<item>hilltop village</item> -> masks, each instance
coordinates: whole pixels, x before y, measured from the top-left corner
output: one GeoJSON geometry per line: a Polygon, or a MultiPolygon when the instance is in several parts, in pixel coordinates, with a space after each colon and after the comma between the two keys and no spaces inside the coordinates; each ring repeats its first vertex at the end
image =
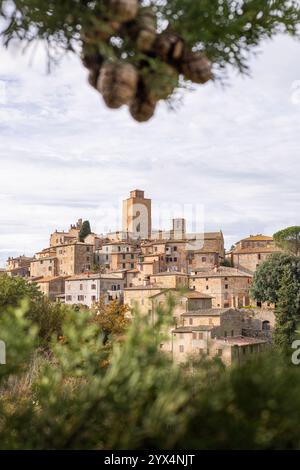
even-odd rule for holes
{"type": "Polygon", "coordinates": [[[262,305],[253,301],[250,296],[251,282],[256,269],[270,254],[282,251],[274,245],[273,237],[262,235],[252,235],[236,243],[229,252],[225,253],[223,231],[195,234],[187,233],[185,218],[173,219],[170,231],[152,230],[151,199],[145,198],[144,191],[134,189],[123,203],[123,230],[100,235],[90,232],[83,237],[83,223],[81,219],[67,231],[55,231],[50,236],[49,246],[38,252],[32,257],[21,256],[7,259],[5,271],[11,276],[19,276],[37,284],[41,291],[52,300],[72,305],[80,305],[90,307],[102,298],[107,303],[116,300],[129,306],[131,310],[137,307],[142,314],[154,318],[157,307],[166,304],[171,293],[176,297],[176,306],[173,313],[174,324],[169,331],[169,339],[159,347],[171,354],[175,362],[183,362],[193,355],[219,356],[225,364],[241,363],[253,354],[261,353],[271,344],[274,319],[272,305],[262,305]]]}

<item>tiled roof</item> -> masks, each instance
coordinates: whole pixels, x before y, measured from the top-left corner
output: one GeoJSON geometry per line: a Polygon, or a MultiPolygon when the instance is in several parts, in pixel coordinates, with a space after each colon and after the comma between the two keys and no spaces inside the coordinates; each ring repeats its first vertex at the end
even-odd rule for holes
{"type": "Polygon", "coordinates": [[[186,276],[187,278],[188,274],[182,272],[174,271],[170,272],[166,271],[165,272],[161,272],[156,274],[151,275],[151,277],[169,276],[173,275],[178,276],[186,276]]]}
{"type": "Polygon", "coordinates": [[[235,248],[232,252],[233,255],[238,254],[245,254],[268,253],[278,253],[282,251],[278,248],[270,245],[271,246],[259,247],[255,247],[235,248]]]}
{"type": "Polygon", "coordinates": [[[273,237],[260,234],[256,234],[258,235],[251,235],[248,237],[244,239],[241,240],[243,241],[272,241],[273,239],[273,237]]]}
{"type": "Polygon", "coordinates": [[[191,333],[197,331],[210,331],[215,327],[211,325],[201,325],[199,326],[189,326],[183,327],[185,326],[174,328],[176,329],[172,330],[172,333],[191,333]]]}
{"type": "Polygon", "coordinates": [[[235,311],[235,309],[231,308],[224,308],[220,309],[216,308],[213,308],[209,309],[202,309],[194,310],[180,314],[183,316],[219,316],[226,312],[233,311],[235,311]]]}
{"type": "Polygon", "coordinates": [[[243,346],[251,345],[256,344],[263,344],[267,343],[267,341],[262,339],[255,338],[243,336],[239,336],[237,337],[218,338],[218,341],[220,341],[226,344],[232,345],[243,346]]]}
{"type": "Polygon", "coordinates": [[[45,283],[57,280],[63,279],[66,277],[60,276],[48,276],[50,277],[45,277],[36,279],[35,282],[38,283],[45,283]]]}
{"type": "Polygon", "coordinates": [[[182,297],[186,297],[189,299],[210,299],[213,297],[207,294],[192,290],[190,291],[184,292],[182,293],[182,297]]]}
{"type": "Polygon", "coordinates": [[[236,268],[230,267],[226,267],[220,266],[219,268],[213,269],[204,270],[199,269],[199,272],[196,268],[191,271],[196,272],[197,270],[197,274],[191,276],[194,277],[200,278],[219,277],[252,277],[251,275],[247,273],[236,268]]]}

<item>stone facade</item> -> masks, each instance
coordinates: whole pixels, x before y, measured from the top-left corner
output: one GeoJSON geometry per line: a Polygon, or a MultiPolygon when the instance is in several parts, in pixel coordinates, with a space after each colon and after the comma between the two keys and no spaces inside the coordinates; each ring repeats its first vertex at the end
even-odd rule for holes
{"type": "Polygon", "coordinates": [[[138,238],[146,239],[151,237],[151,199],[144,198],[144,191],[138,190],[134,190],[130,192],[130,197],[123,201],[123,231],[129,233],[132,238],[136,239],[140,239],[138,238]]]}
{"type": "Polygon", "coordinates": [[[242,335],[245,320],[245,316],[243,312],[232,309],[218,310],[213,309],[210,311],[188,312],[182,316],[183,320],[183,326],[179,326],[172,330],[170,342],[162,348],[172,354],[174,362],[185,362],[189,360],[196,360],[202,357],[211,358],[218,356],[225,365],[240,364],[257,354],[267,350],[269,343],[265,339],[249,337],[242,335]]]}
{"type": "Polygon", "coordinates": [[[82,219],[79,219],[76,224],[70,226],[70,228],[68,232],[62,231],[56,231],[50,235],[50,247],[54,247],[78,241],[79,239],[79,235],[82,225],[82,219]]]}
{"type": "Polygon", "coordinates": [[[233,266],[243,271],[253,274],[261,263],[268,259],[269,256],[274,253],[278,253],[282,251],[278,248],[275,245],[272,237],[260,235],[251,236],[240,241],[235,245],[235,247],[230,254],[232,266],[233,266]]]}
{"type": "Polygon", "coordinates": [[[102,274],[89,273],[72,276],[66,279],[65,284],[65,304],[73,304],[84,305],[90,307],[96,302],[100,300],[101,296],[104,296],[105,302],[116,300],[122,301],[123,295],[123,291],[125,283],[125,279],[122,273],[108,274],[102,274]]]}
{"type": "Polygon", "coordinates": [[[10,276],[29,277],[30,273],[30,264],[33,258],[31,257],[27,257],[23,255],[15,258],[13,257],[9,257],[6,263],[6,267],[5,269],[6,273],[10,276]]]}
{"type": "Polygon", "coordinates": [[[190,278],[190,288],[194,289],[198,291],[207,293],[213,297],[213,307],[219,308],[250,306],[250,298],[249,293],[253,276],[234,268],[224,267],[217,267],[211,270],[205,270],[193,271],[190,278]]]}
{"type": "Polygon", "coordinates": [[[67,245],[60,245],[56,247],[57,269],[59,275],[65,276],[77,274],[87,272],[91,270],[94,263],[94,249],[93,245],[89,245],[85,243],[78,242],[67,245]]]}
{"type": "Polygon", "coordinates": [[[36,280],[35,282],[39,288],[41,292],[51,300],[54,301],[58,299],[59,298],[61,298],[65,291],[65,278],[61,277],[57,276],[59,277],[45,277],[41,279],[36,280]]]}

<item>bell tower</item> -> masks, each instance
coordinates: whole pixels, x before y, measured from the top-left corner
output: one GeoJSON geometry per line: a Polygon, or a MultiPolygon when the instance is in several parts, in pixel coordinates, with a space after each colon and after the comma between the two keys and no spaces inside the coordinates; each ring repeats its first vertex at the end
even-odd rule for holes
{"type": "Polygon", "coordinates": [[[144,195],[144,191],[136,189],[130,192],[130,197],[123,201],[123,231],[128,232],[130,237],[137,239],[147,239],[151,238],[151,199],[145,198],[144,195]]]}

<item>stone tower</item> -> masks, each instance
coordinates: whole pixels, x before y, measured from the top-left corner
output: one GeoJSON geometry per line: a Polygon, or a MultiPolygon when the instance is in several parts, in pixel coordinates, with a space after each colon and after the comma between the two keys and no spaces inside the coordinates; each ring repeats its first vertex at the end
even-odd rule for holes
{"type": "Polygon", "coordinates": [[[151,199],[144,198],[144,191],[136,189],[130,192],[130,197],[123,201],[123,231],[128,232],[130,237],[137,239],[149,239],[151,236],[151,199]]]}

